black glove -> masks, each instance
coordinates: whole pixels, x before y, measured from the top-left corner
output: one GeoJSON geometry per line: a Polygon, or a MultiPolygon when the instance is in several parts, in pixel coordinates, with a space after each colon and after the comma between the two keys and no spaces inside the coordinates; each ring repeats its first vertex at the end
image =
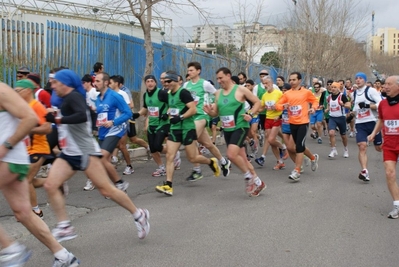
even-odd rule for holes
{"type": "Polygon", "coordinates": [[[45,118],[47,122],[55,123],[55,118],[54,114],[49,112],[49,113],[46,114],[45,118]]]}
{"type": "Polygon", "coordinates": [[[358,105],[361,109],[366,108],[370,108],[370,104],[366,104],[365,102],[361,102],[359,103],[358,104],[358,105]]]}
{"type": "Polygon", "coordinates": [[[160,117],[160,119],[165,121],[169,119],[169,118],[168,114],[164,113],[166,114],[161,114],[160,117]]]}
{"type": "Polygon", "coordinates": [[[140,117],[140,114],[138,113],[133,113],[132,117],[133,119],[134,120],[140,117]]]}
{"type": "Polygon", "coordinates": [[[182,120],[180,116],[175,116],[171,118],[170,121],[171,124],[176,124],[182,121],[182,120]]]}

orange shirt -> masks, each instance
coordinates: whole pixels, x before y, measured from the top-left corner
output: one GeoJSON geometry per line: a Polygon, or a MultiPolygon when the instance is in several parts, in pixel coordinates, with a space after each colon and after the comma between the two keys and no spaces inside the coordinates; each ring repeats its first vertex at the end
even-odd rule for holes
{"type": "Polygon", "coordinates": [[[311,103],[313,108],[316,110],[318,106],[319,102],[317,98],[313,94],[310,90],[302,87],[300,90],[289,90],[283,94],[283,95],[279,100],[276,105],[277,110],[284,110],[283,104],[289,104],[288,110],[289,122],[291,124],[297,125],[301,124],[305,124],[309,123],[309,117],[308,113],[309,109],[309,103],[311,103]]]}
{"type": "MultiPolygon", "coordinates": [[[[50,148],[47,139],[46,135],[40,135],[35,134],[28,136],[24,139],[29,155],[38,154],[50,154],[50,148]]],[[[46,121],[45,117],[47,113],[46,109],[40,102],[36,100],[32,100],[29,104],[36,114],[39,120],[39,124],[41,125],[45,123],[46,123],[46,121]]]]}

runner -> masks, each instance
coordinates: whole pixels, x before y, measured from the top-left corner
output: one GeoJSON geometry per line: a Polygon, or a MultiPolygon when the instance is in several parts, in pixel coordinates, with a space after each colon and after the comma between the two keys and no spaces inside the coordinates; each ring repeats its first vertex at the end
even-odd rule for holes
{"type": "MultiPolygon", "coordinates": [[[[25,101],[20,98],[17,93],[5,84],[0,83],[0,129],[0,170],[0,189],[18,221],[22,224],[41,242],[53,252],[55,259],[52,267],[75,267],[79,265],[79,261],[75,256],[60,245],[52,235],[48,227],[45,222],[32,212],[29,196],[28,182],[25,178],[29,170],[29,158],[24,144],[21,142],[39,122],[38,118],[34,112],[25,101]]],[[[31,255],[31,251],[10,237],[0,225],[0,266],[23,266],[28,260],[31,255]]],[[[58,191],[58,187],[54,190],[58,191]]]]}
{"type": "Polygon", "coordinates": [[[50,123],[46,122],[45,118],[47,111],[45,107],[39,102],[33,98],[33,92],[36,87],[29,79],[24,79],[16,82],[15,86],[15,90],[29,105],[34,111],[37,116],[39,121],[38,125],[31,130],[29,135],[24,140],[30,159],[30,164],[29,171],[26,177],[29,183],[30,202],[31,202],[33,212],[37,215],[42,218],[43,214],[42,210],[38,207],[36,192],[35,188],[39,188],[43,186],[45,179],[35,177],[42,165],[53,162],[55,156],[51,153],[49,144],[45,135],[51,133],[52,128],[50,123]]]}
{"type": "Polygon", "coordinates": [[[344,148],[343,153],[344,159],[349,157],[347,145],[346,126],[346,120],[344,108],[350,109],[351,103],[344,94],[340,92],[339,87],[339,83],[333,82],[331,86],[331,93],[327,100],[327,106],[326,110],[329,114],[329,126],[328,124],[331,151],[328,156],[329,158],[333,158],[338,155],[336,147],[336,140],[335,136],[336,132],[336,128],[338,127],[341,137],[344,148]]]}
{"type": "MultiPolygon", "coordinates": [[[[228,176],[230,172],[230,168],[231,162],[227,159],[222,156],[218,148],[213,144],[207,131],[206,127],[209,123],[210,118],[203,110],[204,103],[209,103],[209,96],[215,94],[216,90],[214,86],[210,82],[200,78],[202,68],[200,63],[196,62],[190,62],[187,67],[188,67],[188,73],[190,76],[190,81],[185,83],[183,87],[188,90],[191,94],[195,102],[196,108],[197,113],[193,116],[198,142],[211,152],[220,162],[222,171],[224,176],[228,176]]],[[[200,166],[199,164],[195,164],[192,173],[187,179],[189,181],[197,180],[203,177],[200,166]]]]}
{"type": "MultiPolygon", "coordinates": [[[[381,95],[373,88],[366,85],[367,77],[365,73],[358,72],[355,77],[358,88],[353,94],[353,110],[356,115],[355,128],[356,126],[356,140],[359,150],[358,156],[360,165],[362,169],[358,177],[361,180],[368,183],[370,180],[369,172],[367,168],[367,136],[371,134],[375,126],[378,114],[377,113],[378,106],[382,99],[381,95]]],[[[381,148],[382,140],[381,133],[378,133],[374,139],[375,150],[381,152],[381,148]]]]}
{"type": "MultiPolygon", "coordinates": [[[[179,86],[179,78],[177,74],[173,72],[167,72],[164,83],[169,84],[169,91],[170,89],[168,100],[170,120],[170,133],[167,142],[166,167],[166,181],[160,186],[156,186],[156,191],[169,196],[173,196],[173,187],[172,185],[174,169],[174,158],[181,145],[185,145],[186,156],[191,163],[208,164],[216,177],[220,175],[220,169],[216,158],[209,159],[201,155],[198,155],[197,144],[197,138],[195,129],[194,116],[197,112],[197,105],[189,91],[179,86]]],[[[195,181],[202,178],[202,173],[201,176],[194,179],[189,179],[189,181],[195,181]]]]}
{"type": "Polygon", "coordinates": [[[249,121],[256,115],[260,107],[260,100],[244,87],[234,84],[231,79],[231,72],[228,68],[222,67],[216,71],[217,80],[222,89],[217,91],[215,98],[215,103],[211,105],[208,104],[204,106],[204,110],[212,117],[220,116],[223,126],[225,132],[224,135],[227,147],[227,155],[231,161],[243,172],[246,186],[246,193],[250,196],[256,197],[266,188],[266,184],[259,179],[251,163],[246,160],[246,154],[243,145],[249,129],[249,121]],[[253,111],[245,112],[244,102],[247,101],[253,103],[253,111]]]}
{"type": "Polygon", "coordinates": [[[315,82],[312,88],[312,92],[317,99],[319,104],[314,114],[311,114],[310,118],[310,122],[311,128],[313,131],[310,136],[314,139],[317,139],[318,144],[322,144],[322,138],[321,138],[323,131],[323,127],[322,123],[324,116],[324,101],[326,97],[325,96],[325,92],[326,91],[321,88],[321,83],[319,82],[315,82]]]}
{"type": "Polygon", "coordinates": [[[283,159],[288,159],[288,153],[285,145],[281,144],[277,139],[277,135],[281,129],[281,117],[282,111],[277,111],[275,105],[282,96],[283,94],[280,90],[273,87],[273,81],[270,76],[266,76],[262,78],[262,83],[264,84],[266,91],[263,95],[261,100],[261,104],[262,110],[266,110],[266,119],[264,128],[265,128],[267,139],[263,148],[262,156],[258,159],[255,160],[259,165],[263,166],[265,160],[265,156],[269,147],[272,146],[272,150],[275,157],[276,157],[277,163],[273,168],[275,170],[279,170],[285,168],[285,165],[283,159]],[[280,157],[279,149],[283,151],[283,155],[284,156],[280,157]]]}
{"type": "Polygon", "coordinates": [[[100,93],[96,101],[97,119],[96,123],[99,128],[99,134],[98,138],[103,156],[101,160],[109,176],[119,190],[125,191],[130,184],[121,179],[111,162],[111,156],[113,151],[116,147],[121,137],[125,135],[126,131],[126,122],[132,115],[130,108],[119,94],[109,89],[110,77],[106,72],[95,75],[95,87],[100,93]]]}
{"type": "MultiPolygon", "coordinates": [[[[56,73],[53,83],[53,87],[59,97],[63,97],[63,103],[60,110],[60,114],[48,113],[46,117],[47,121],[59,124],[59,137],[63,150],[59,156],[55,161],[47,179],[45,183],[45,188],[48,195],[50,204],[57,217],[57,225],[52,232],[55,238],[59,241],[66,241],[77,237],[74,228],[68,218],[65,205],[65,201],[58,189],[63,182],[69,179],[78,171],[84,171],[87,176],[98,189],[102,195],[108,197],[127,210],[132,214],[138,231],[138,235],[140,239],[145,238],[149,232],[150,228],[149,221],[149,212],[144,209],[138,209],[133,203],[127,195],[110,183],[106,170],[100,158],[103,156],[97,142],[91,134],[90,117],[89,111],[85,103],[85,99],[81,94],[77,93],[75,89],[82,86],[79,78],[76,73],[70,70],[63,70],[56,73]]],[[[102,81],[106,86],[109,81],[109,76],[105,73],[96,75],[96,86],[101,89],[101,95],[103,99],[97,100],[97,110],[99,110],[99,117],[101,119],[100,136],[104,136],[101,129],[105,126],[111,126],[112,121],[107,121],[103,122],[103,118],[108,119],[100,115],[106,110],[102,104],[109,104],[108,120],[115,120],[116,125],[124,121],[122,116],[113,119],[111,98],[118,102],[124,103],[122,98],[116,93],[110,90],[103,91],[102,81]]],[[[103,139],[103,144],[108,141],[103,139]]]]}
{"type": "MultiPolygon", "coordinates": [[[[143,96],[143,106],[138,113],[133,113],[133,118],[137,118],[140,116],[148,116],[148,125],[147,132],[148,140],[153,159],[158,167],[151,175],[155,177],[166,176],[166,171],[165,166],[162,161],[160,153],[166,154],[167,150],[167,146],[163,146],[163,142],[168,136],[169,130],[170,128],[168,112],[168,92],[157,87],[156,77],[152,75],[146,75],[144,80],[147,90],[143,96]]],[[[180,152],[177,151],[174,161],[175,169],[179,167],[181,163],[180,152]]]]}
{"type": "Polygon", "coordinates": [[[387,185],[393,200],[393,210],[388,214],[388,218],[395,219],[399,218],[399,188],[396,177],[396,167],[399,155],[399,105],[398,107],[399,99],[399,76],[391,76],[386,79],[384,87],[387,95],[387,98],[381,101],[378,107],[378,111],[379,117],[372,133],[368,137],[368,141],[372,142],[382,129],[384,138],[382,147],[383,149],[383,158],[387,185]]]}
{"type": "Polygon", "coordinates": [[[311,91],[301,86],[302,75],[298,72],[294,72],[290,74],[289,78],[291,89],[284,94],[276,104],[276,110],[288,109],[290,128],[292,136],[296,146],[295,168],[288,177],[294,181],[299,181],[302,164],[305,154],[311,161],[311,167],[312,171],[316,171],[318,167],[318,162],[319,156],[316,154],[313,155],[307,147],[306,149],[305,143],[309,122],[309,118],[308,113],[313,114],[318,106],[318,101],[311,91]],[[309,110],[309,104],[313,105],[309,110]]]}
{"type": "Polygon", "coordinates": [[[46,108],[50,108],[51,106],[51,96],[47,91],[42,88],[41,87],[41,79],[39,74],[37,73],[30,73],[27,77],[28,79],[32,81],[35,86],[34,94],[34,98],[44,105],[46,108]]]}

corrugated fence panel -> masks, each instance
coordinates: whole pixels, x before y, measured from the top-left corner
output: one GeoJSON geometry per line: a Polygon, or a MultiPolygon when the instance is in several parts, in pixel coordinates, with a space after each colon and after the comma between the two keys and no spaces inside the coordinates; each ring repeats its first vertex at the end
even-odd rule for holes
{"type": "MultiPolygon", "coordinates": [[[[69,25],[53,21],[47,21],[47,25],[29,22],[1,19],[1,25],[2,31],[0,44],[2,53],[0,63],[2,68],[0,72],[1,79],[8,84],[12,85],[16,78],[16,70],[22,66],[27,66],[31,71],[40,73],[43,79],[43,85],[47,80],[48,73],[51,68],[62,66],[67,66],[81,75],[92,72],[93,63],[100,62],[104,63],[105,71],[111,75],[118,74],[124,76],[126,86],[133,91],[140,91],[144,74],[146,57],[143,39],[120,33],[116,35],[103,32],[69,25]]],[[[233,74],[245,70],[246,62],[238,59],[225,58],[219,55],[213,55],[197,50],[193,51],[170,43],[163,42],[158,44],[153,43],[154,55],[153,73],[158,80],[163,71],[174,70],[184,77],[187,72],[187,64],[192,61],[199,61],[203,67],[201,76],[205,79],[216,80],[216,70],[222,66],[230,68],[233,74]]],[[[274,80],[281,70],[257,64],[249,64],[249,78],[258,79],[258,74],[261,69],[268,69],[274,80]]]]}

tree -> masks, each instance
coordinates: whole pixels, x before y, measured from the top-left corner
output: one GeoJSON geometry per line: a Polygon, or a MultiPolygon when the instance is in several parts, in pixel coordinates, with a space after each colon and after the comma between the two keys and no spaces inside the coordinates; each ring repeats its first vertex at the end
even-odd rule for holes
{"type": "Polygon", "coordinates": [[[266,65],[270,65],[276,68],[280,68],[281,66],[281,61],[280,56],[277,52],[273,51],[269,52],[267,52],[262,56],[261,61],[260,63],[266,65]]]}
{"type": "Polygon", "coordinates": [[[399,72],[399,57],[397,56],[393,56],[382,53],[373,53],[372,56],[373,61],[372,66],[372,67],[376,70],[382,75],[386,77],[393,75],[397,75],[399,72]]]}
{"type": "Polygon", "coordinates": [[[362,69],[367,69],[367,64],[365,55],[354,39],[359,32],[366,26],[366,16],[367,12],[362,6],[360,0],[301,0],[292,5],[291,11],[288,18],[285,18],[284,29],[284,36],[282,39],[282,52],[284,68],[289,72],[294,71],[300,71],[306,73],[308,80],[313,75],[323,76],[330,78],[338,78],[347,77],[362,69]]]}

